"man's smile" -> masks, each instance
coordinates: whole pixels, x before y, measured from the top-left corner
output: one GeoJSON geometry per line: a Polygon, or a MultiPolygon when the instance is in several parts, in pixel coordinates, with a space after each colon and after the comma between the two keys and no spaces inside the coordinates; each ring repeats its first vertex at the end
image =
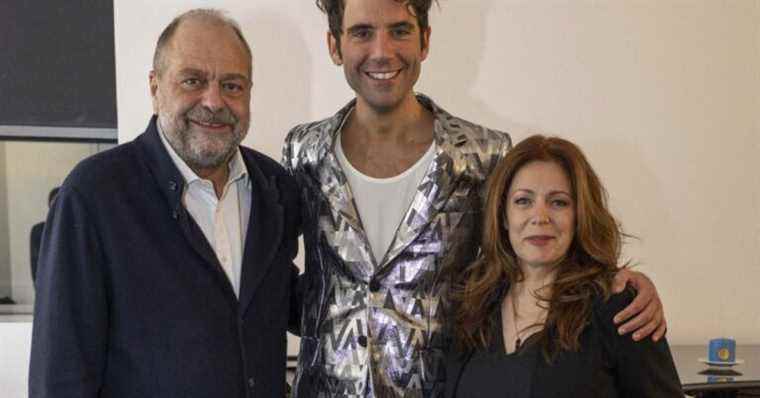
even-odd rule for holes
{"type": "Polygon", "coordinates": [[[211,122],[206,122],[189,119],[190,122],[206,129],[215,130],[224,130],[230,127],[230,125],[225,123],[211,122]]]}
{"type": "Polygon", "coordinates": [[[400,74],[401,70],[402,69],[397,69],[399,70],[392,71],[374,72],[366,71],[365,74],[369,77],[374,80],[390,80],[394,78],[400,74]]]}

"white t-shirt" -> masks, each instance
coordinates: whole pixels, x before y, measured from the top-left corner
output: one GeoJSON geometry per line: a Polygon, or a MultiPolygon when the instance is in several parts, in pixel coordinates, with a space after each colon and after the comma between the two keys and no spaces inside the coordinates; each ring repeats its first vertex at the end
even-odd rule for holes
{"type": "Polygon", "coordinates": [[[341,143],[341,132],[339,131],[335,143],[335,151],[338,160],[347,178],[364,229],[377,264],[380,264],[391,243],[402,220],[416,194],[419,185],[435,155],[435,144],[433,143],[423,156],[412,166],[397,176],[386,178],[375,178],[364,175],[353,167],[344,154],[341,143]]]}

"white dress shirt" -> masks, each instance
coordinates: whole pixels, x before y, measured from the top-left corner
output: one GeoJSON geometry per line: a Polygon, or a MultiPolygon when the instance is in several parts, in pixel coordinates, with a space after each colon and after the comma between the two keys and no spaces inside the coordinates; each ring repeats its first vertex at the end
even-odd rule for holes
{"type": "Polygon", "coordinates": [[[229,175],[220,198],[217,197],[213,184],[210,180],[200,178],[174,150],[165,138],[159,126],[161,140],[174,163],[185,179],[185,185],[182,196],[183,204],[201,230],[213,249],[237,296],[239,296],[241,269],[243,253],[251,209],[252,193],[251,183],[239,148],[228,163],[229,175]]]}

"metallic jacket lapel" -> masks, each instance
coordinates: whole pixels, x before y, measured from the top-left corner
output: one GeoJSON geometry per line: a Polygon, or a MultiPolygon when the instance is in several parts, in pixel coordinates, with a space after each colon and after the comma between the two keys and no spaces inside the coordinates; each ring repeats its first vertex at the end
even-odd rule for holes
{"type": "MultiPolygon", "coordinates": [[[[332,224],[330,228],[322,227],[326,237],[337,254],[348,264],[353,264],[352,270],[357,277],[368,280],[374,272],[376,263],[364,229],[347,179],[338,161],[334,151],[334,147],[339,128],[355,104],[355,99],[343,108],[323,126],[319,142],[318,155],[321,162],[316,168],[316,178],[320,185],[322,196],[329,204],[331,220],[332,224]]],[[[324,224],[324,219],[319,221],[324,224]]]]}
{"type": "Polygon", "coordinates": [[[435,118],[434,123],[434,138],[437,148],[435,157],[419,185],[414,198],[402,221],[388,250],[380,265],[380,270],[390,264],[394,258],[406,248],[435,217],[457,187],[460,177],[465,171],[466,163],[458,147],[467,142],[467,137],[463,134],[452,134],[449,120],[453,118],[426,97],[418,95],[420,102],[433,112],[435,118]]]}
{"type": "Polygon", "coordinates": [[[335,255],[342,266],[339,271],[353,280],[368,281],[374,273],[375,262],[346,177],[333,151],[333,147],[339,128],[355,104],[355,99],[328,119],[297,126],[289,132],[283,151],[283,164],[295,175],[304,196],[302,207],[305,229],[304,235],[311,235],[304,240],[314,241],[312,247],[324,244],[330,248],[331,255],[335,255]],[[313,236],[307,232],[311,226],[315,227],[313,236]]]}

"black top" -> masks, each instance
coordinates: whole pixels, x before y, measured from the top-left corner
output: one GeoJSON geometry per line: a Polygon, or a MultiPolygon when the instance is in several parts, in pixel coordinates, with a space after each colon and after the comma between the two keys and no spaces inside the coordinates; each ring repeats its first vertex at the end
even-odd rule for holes
{"type": "MultiPolygon", "coordinates": [[[[513,398],[530,397],[532,372],[540,352],[536,345],[530,345],[519,351],[511,354],[505,354],[503,344],[499,350],[494,343],[488,351],[484,350],[470,353],[470,357],[464,359],[465,366],[461,370],[460,374],[451,376],[454,382],[459,378],[458,386],[456,386],[457,396],[463,397],[478,396],[513,398]]],[[[498,341],[503,343],[503,338],[499,337],[498,341]]]]}
{"type": "Polygon", "coordinates": [[[41,222],[34,225],[31,230],[30,235],[30,261],[32,281],[34,282],[36,279],[36,272],[43,229],[44,229],[45,222],[41,222]]]}
{"type": "MultiPolygon", "coordinates": [[[[635,343],[629,335],[619,336],[612,321],[613,316],[633,300],[633,293],[627,292],[612,296],[606,303],[599,299],[594,302],[590,322],[581,335],[581,349],[577,352],[560,352],[550,365],[544,358],[538,338],[529,339],[517,353],[505,354],[500,320],[492,342],[488,349],[465,353],[453,351],[447,357],[447,378],[446,397],[606,397],[683,397],[680,382],[665,338],[655,343],[648,339],[635,343]]],[[[499,306],[494,310],[500,314],[499,306]]]]}

